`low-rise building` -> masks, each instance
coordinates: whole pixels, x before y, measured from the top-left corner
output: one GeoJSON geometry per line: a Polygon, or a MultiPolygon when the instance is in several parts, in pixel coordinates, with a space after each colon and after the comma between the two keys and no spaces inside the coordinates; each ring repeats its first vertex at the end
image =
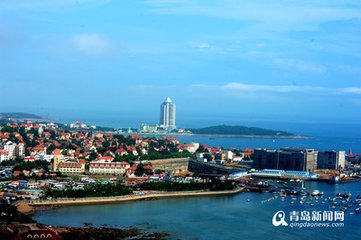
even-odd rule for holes
{"type": "Polygon", "coordinates": [[[16,154],[16,148],[17,144],[10,141],[8,141],[4,144],[3,149],[7,151],[8,151],[8,155],[9,159],[11,159],[15,158],[16,154]]]}
{"type": "Polygon", "coordinates": [[[38,156],[41,158],[38,160],[50,162],[52,161],[53,158],[54,160],[54,155],[52,154],[44,154],[46,155],[42,155],[38,156]]]}
{"type": "Polygon", "coordinates": [[[9,160],[9,151],[5,150],[1,150],[0,148],[0,162],[7,161],[9,160]]]}
{"type": "Polygon", "coordinates": [[[70,174],[81,174],[85,172],[85,163],[83,162],[60,162],[58,165],[58,169],[61,173],[70,174]]]}
{"type": "Polygon", "coordinates": [[[195,153],[199,147],[199,143],[190,143],[188,144],[180,144],[178,147],[179,150],[183,150],[183,151],[185,150],[191,153],[195,153]]]}
{"type": "Polygon", "coordinates": [[[91,161],[89,165],[89,172],[90,174],[109,175],[122,175],[130,168],[130,164],[127,162],[115,162],[97,161],[91,161]]]}
{"type": "Polygon", "coordinates": [[[24,143],[20,143],[16,146],[15,151],[15,155],[18,157],[23,157],[25,154],[25,147],[24,143]]]}

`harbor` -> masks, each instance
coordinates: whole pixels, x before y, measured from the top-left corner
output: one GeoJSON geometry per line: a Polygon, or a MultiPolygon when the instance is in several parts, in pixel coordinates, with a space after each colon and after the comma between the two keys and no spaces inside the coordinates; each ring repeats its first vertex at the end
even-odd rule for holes
{"type": "Polygon", "coordinates": [[[164,231],[171,234],[169,239],[236,239],[242,236],[246,239],[270,239],[269,235],[277,236],[277,239],[286,240],[291,236],[295,239],[311,238],[316,235],[323,236],[319,239],[351,239],[358,234],[361,214],[349,214],[357,210],[356,197],[361,194],[361,187],[360,182],[334,185],[324,182],[304,181],[304,187],[308,195],[300,195],[284,194],[281,190],[273,192],[244,192],[239,194],[202,197],[168,198],[146,201],[125,202],[112,204],[71,206],[34,213],[34,219],[38,221],[53,225],[83,226],[84,222],[90,222],[96,227],[105,224],[120,228],[136,226],[157,231],[164,231]],[[352,207],[348,208],[344,216],[344,228],[304,228],[300,229],[284,228],[275,228],[271,222],[272,216],[281,209],[287,213],[294,211],[340,211],[345,206],[342,202],[348,199],[341,198],[342,193],[352,194],[346,206],[352,203],[352,207]],[[315,189],[324,194],[316,197],[311,194],[315,189]],[[336,201],[341,206],[332,207],[336,201]],[[211,226],[222,226],[222,231],[217,227],[211,226]]]}

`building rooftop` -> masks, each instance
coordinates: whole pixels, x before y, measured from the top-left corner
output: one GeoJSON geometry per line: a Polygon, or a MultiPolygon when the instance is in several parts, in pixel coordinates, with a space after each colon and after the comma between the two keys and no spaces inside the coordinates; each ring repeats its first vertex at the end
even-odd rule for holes
{"type": "Polygon", "coordinates": [[[172,99],[171,101],[170,97],[166,97],[168,98],[164,101],[167,103],[172,103],[172,99]]]}

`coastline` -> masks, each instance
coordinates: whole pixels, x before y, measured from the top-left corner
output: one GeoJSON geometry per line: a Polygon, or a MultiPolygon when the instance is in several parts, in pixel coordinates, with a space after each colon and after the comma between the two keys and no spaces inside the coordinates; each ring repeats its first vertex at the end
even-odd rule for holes
{"type": "MultiPolygon", "coordinates": [[[[312,137],[296,135],[287,136],[267,135],[248,135],[228,134],[204,134],[184,133],[171,133],[173,132],[165,133],[143,133],[139,132],[141,133],[133,133],[129,135],[153,136],[191,136],[212,137],[216,137],[245,138],[258,138],[263,139],[261,138],[270,139],[311,139],[312,137]]],[[[120,133],[124,135],[130,134],[128,133],[120,133]]]]}
{"type": "Polygon", "coordinates": [[[127,202],[144,200],[155,199],[167,198],[190,197],[212,196],[227,195],[231,195],[243,192],[246,189],[243,187],[232,190],[218,191],[202,191],[180,192],[154,192],[143,194],[130,195],[110,197],[96,197],[90,198],[68,199],[63,199],[45,200],[26,202],[18,202],[16,205],[18,211],[24,214],[32,214],[38,211],[51,209],[65,206],[78,205],[86,205],[97,204],[112,203],[127,202]]]}

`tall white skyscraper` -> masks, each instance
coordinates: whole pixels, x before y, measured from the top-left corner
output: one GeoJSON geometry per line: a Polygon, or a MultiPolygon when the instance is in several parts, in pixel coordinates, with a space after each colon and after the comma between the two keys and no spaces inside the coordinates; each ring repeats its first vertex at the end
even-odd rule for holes
{"type": "Polygon", "coordinates": [[[161,104],[160,119],[160,126],[165,128],[166,129],[175,129],[176,127],[176,115],[175,117],[176,111],[176,107],[175,105],[170,98],[171,97],[167,97],[167,99],[161,104]]]}

